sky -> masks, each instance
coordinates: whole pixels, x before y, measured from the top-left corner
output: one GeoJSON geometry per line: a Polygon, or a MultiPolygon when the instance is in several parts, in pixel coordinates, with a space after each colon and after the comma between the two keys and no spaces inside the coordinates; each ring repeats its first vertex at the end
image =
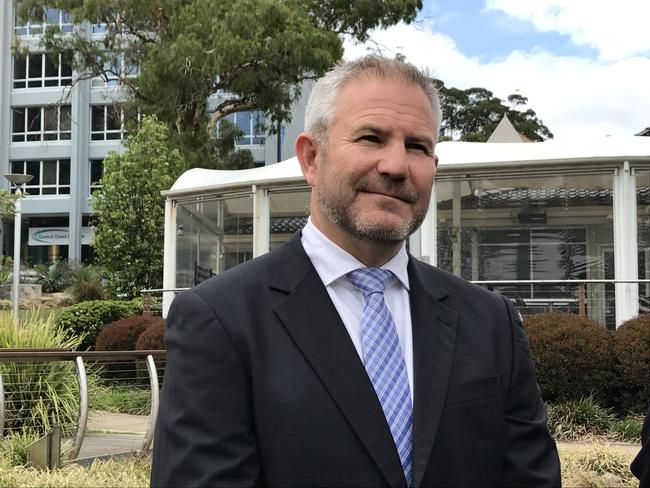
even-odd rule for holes
{"type": "Polygon", "coordinates": [[[489,0],[426,0],[415,22],[374,31],[369,42],[362,44],[345,41],[345,59],[352,59],[378,49],[389,57],[401,52],[412,64],[427,68],[431,74],[456,88],[485,87],[502,99],[515,92],[528,98],[527,108],[532,108],[558,141],[615,136],[632,136],[650,125],[650,0],[489,0]]]}

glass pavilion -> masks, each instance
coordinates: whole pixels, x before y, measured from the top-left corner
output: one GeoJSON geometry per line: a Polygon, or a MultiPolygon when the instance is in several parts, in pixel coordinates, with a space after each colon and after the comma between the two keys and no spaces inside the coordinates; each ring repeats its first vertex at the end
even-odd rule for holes
{"type": "MultiPolygon", "coordinates": [[[[516,303],[522,315],[551,309],[582,313],[610,328],[639,313],[650,311],[650,137],[596,139],[566,143],[482,143],[442,142],[435,148],[440,160],[427,219],[408,243],[411,254],[452,273],[505,294],[516,303]]],[[[212,275],[276,248],[304,225],[309,213],[310,190],[303,178],[296,158],[251,170],[229,171],[193,169],[183,174],[164,195],[166,199],[164,289],[169,290],[190,287],[212,275]]],[[[163,293],[165,314],[175,292],[163,293]]]]}

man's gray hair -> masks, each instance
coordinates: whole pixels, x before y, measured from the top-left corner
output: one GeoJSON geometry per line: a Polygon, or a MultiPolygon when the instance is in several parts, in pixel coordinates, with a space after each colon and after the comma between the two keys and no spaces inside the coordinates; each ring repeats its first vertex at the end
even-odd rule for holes
{"type": "Polygon", "coordinates": [[[420,87],[426,95],[430,103],[434,119],[434,133],[437,141],[440,125],[441,113],[438,90],[427,72],[399,59],[391,59],[377,55],[368,55],[353,61],[341,62],[335,66],[316,82],[310,94],[305,113],[305,131],[312,133],[318,144],[326,145],[328,132],[331,126],[334,115],[334,106],[340,91],[348,82],[366,77],[378,79],[393,79],[409,85],[420,87]]]}

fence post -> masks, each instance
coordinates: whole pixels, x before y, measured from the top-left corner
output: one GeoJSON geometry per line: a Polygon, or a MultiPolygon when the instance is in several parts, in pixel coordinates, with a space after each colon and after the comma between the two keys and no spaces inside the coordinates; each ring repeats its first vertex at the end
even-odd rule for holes
{"type": "Polygon", "coordinates": [[[159,385],[157,371],[153,357],[150,353],[146,359],[151,391],[151,408],[148,423],[143,442],[143,446],[139,453],[142,455],[146,455],[152,443],[159,406],[159,385]]]}
{"type": "Polygon", "coordinates": [[[150,316],[152,315],[151,306],[152,305],[151,300],[151,292],[147,291],[143,293],[143,311],[142,315],[145,316],[150,316]]]}
{"type": "Polygon", "coordinates": [[[2,373],[0,369],[0,441],[3,437],[4,430],[5,410],[4,387],[2,373]]]}
{"type": "Polygon", "coordinates": [[[76,356],[75,361],[78,376],[79,390],[79,416],[72,451],[72,458],[77,458],[79,454],[85,435],[88,415],[88,393],[87,378],[84,364],[82,356],[76,356]]]}

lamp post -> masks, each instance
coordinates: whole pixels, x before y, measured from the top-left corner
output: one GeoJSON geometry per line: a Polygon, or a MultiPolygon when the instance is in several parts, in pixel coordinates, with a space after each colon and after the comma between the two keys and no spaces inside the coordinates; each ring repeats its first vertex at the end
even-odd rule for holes
{"type": "Polygon", "coordinates": [[[14,250],[13,273],[13,277],[11,294],[14,323],[18,324],[19,297],[20,291],[20,256],[21,234],[21,199],[25,191],[25,184],[32,180],[33,175],[23,174],[17,174],[12,173],[3,175],[7,180],[16,187],[16,192],[17,198],[15,202],[14,223],[14,250]]]}

